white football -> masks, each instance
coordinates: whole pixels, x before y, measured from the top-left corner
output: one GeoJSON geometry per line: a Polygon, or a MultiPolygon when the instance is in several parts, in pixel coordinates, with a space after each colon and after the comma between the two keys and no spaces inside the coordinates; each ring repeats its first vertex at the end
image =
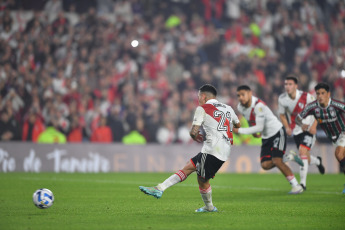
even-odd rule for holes
{"type": "Polygon", "coordinates": [[[49,207],[53,205],[54,200],[54,196],[52,192],[48,189],[44,188],[43,188],[36,190],[33,194],[33,203],[34,203],[36,207],[43,209],[49,208],[49,207]]]}

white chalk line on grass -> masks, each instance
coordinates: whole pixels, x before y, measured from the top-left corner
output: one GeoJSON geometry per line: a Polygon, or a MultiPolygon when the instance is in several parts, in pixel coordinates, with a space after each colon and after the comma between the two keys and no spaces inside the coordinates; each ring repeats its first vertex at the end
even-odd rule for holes
{"type": "MultiPolygon", "coordinates": [[[[143,181],[140,182],[136,181],[130,181],[108,180],[85,180],[67,179],[55,178],[57,177],[48,178],[44,179],[44,178],[33,177],[27,178],[29,177],[23,177],[20,179],[29,180],[40,180],[40,181],[44,180],[55,181],[78,182],[99,183],[121,184],[138,185],[144,185],[151,186],[157,184],[157,182],[153,182],[143,181]]],[[[279,189],[267,188],[259,187],[237,186],[212,185],[212,188],[225,189],[241,189],[245,190],[264,191],[275,191],[284,192],[287,190],[279,189]]],[[[319,191],[312,191],[308,190],[308,193],[318,194],[333,195],[337,195],[341,194],[341,192],[319,191]]],[[[185,184],[180,184],[177,186],[190,187],[194,187],[198,185],[194,184],[189,184],[183,183],[185,184]]]]}

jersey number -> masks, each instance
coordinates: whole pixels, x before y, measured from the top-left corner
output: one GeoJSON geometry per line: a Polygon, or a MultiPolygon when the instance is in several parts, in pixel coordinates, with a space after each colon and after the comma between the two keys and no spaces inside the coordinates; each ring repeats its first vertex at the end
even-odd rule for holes
{"type": "Polygon", "coordinates": [[[220,117],[220,118],[217,128],[218,131],[227,131],[229,127],[231,132],[232,131],[232,127],[230,127],[227,125],[225,125],[226,118],[228,118],[230,125],[231,123],[231,116],[230,112],[227,112],[225,115],[222,111],[216,110],[213,115],[215,116],[213,117],[220,117]]]}

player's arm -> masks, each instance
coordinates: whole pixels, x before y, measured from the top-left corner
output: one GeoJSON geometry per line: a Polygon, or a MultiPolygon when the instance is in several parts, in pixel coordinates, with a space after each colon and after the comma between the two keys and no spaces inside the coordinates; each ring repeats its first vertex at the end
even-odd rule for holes
{"type": "Polygon", "coordinates": [[[309,115],[311,115],[311,111],[314,106],[312,103],[310,104],[309,104],[304,108],[302,112],[297,115],[295,119],[295,123],[301,127],[302,127],[302,130],[306,130],[306,127],[308,127],[308,125],[304,125],[301,121],[309,115]]]}
{"type": "Polygon", "coordinates": [[[286,132],[288,136],[291,136],[292,132],[292,131],[289,125],[285,112],[285,108],[282,102],[283,98],[282,100],[279,96],[278,103],[278,111],[280,118],[280,120],[285,128],[286,132]]]}
{"type": "Polygon", "coordinates": [[[282,123],[286,130],[287,135],[291,136],[292,132],[292,131],[290,127],[285,114],[280,114],[280,119],[282,123]]]}
{"type": "Polygon", "coordinates": [[[203,135],[199,132],[200,126],[196,125],[192,125],[192,127],[190,131],[190,134],[191,138],[199,143],[203,142],[203,135]]]}
{"type": "Polygon", "coordinates": [[[308,131],[310,133],[314,135],[316,134],[317,130],[317,123],[318,125],[317,120],[314,120],[313,124],[309,127],[310,126],[306,125],[308,127],[306,128],[308,129],[304,130],[302,126],[302,129],[303,131],[308,131]]]}
{"type": "Polygon", "coordinates": [[[261,105],[256,106],[254,110],[255,114],[255,117],[256,125],[247,128],[243,128],[235,129],[234,133],[245,134],[255,134],[260,133],[262,132],[264,128],[265,118],[265,106],[261,105]]]}

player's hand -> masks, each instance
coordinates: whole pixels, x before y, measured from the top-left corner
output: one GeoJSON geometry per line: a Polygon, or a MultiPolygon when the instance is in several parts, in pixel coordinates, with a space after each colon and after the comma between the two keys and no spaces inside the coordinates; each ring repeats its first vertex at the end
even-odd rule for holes
{"type": "Polygon", "coordinates": [[[204,135],[202,135],[199,131],[198,134],[195,138],[194,140],[199,143],[202,143],[204,140],[204,135]]]}
{"type": "Polygon", "coordinates": [[[232,131],[233,133],[238,134],[238,128],[236,128],[234,127],[232,131]]]}
{"type": "Polygon", "coordinates": [[[290,127],[287,127],[286,130],[287,135],[290,136],[292,135],[292,131],[290,127]]]}
{"type": "Polygon", "coordinates": [[[253,134],[252,133],[253,137],[257,138],[261,138],[261,133],[255,133],[257,134],[253,134]]]}

